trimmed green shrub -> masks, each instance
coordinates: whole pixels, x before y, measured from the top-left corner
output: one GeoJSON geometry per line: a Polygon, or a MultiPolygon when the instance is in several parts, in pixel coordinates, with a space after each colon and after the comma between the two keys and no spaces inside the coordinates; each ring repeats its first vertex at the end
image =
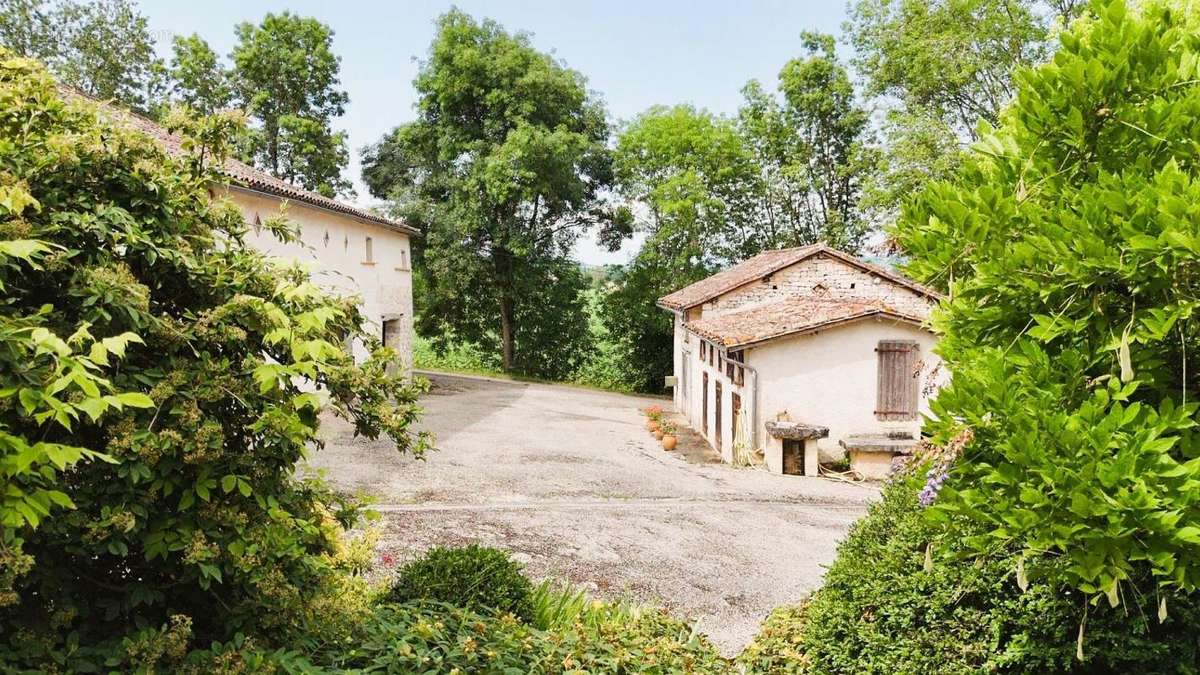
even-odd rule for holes
{"type": "Polygon", "coordinates": [[[686,624],[659,611],[643,611],[634,620],[615,612],[610,619],[595,623],[579,622],[552,632],[541,631],[508,614],[497,615],[443,604],[428,603],[382,606],[365,628],[365,635],[330,665],[340,668],[357,668],[372,672],[401,673],[557,674],[624,673],[733,673],[732,667],[707,641],[692,632],[686,624]]]}
{"type": "Polygon", "coordinates": [[[825,577],[825,583],[805,605],[775,611],[739,660],[751,673],[985,673],[989,672],[1200,673],[1200,600],[1193,595],[1176,600],[1162,624],[1157,617],[1157,597],[1129,596],[1122,608],[1103,606],[1087,608],[1082,662],[1076,656],[1080,626],[1085,616],[1083,595],[1068,588],[1033,582],[1023,593],[1017,581],[1017,554],[1009,549],[987,557],[953,559],[966,552],[962,542],[977,530],[966,524],[950,530],[929,522],[917,500],[923,481],[916,475],[907,475],[886,489],[884,497],[851,531],[825,577]],[[930,542],[948,552],[952,559],[926,556],[930,542]]]}
{"type": "Polygon", "coordinates": [[[522,566],[511,559],[508,553],[498,549],[473,544],[459,548],[432,547],[423,557],[406,564],[400,569],[387,597],[391,602],[402,603],[417,600],[430,600],[472,609],[489,609],[501,613],[511,613],[524,620],[532,619],[530,596],[533,589],[531,582],[522,574],[522,566]]]}

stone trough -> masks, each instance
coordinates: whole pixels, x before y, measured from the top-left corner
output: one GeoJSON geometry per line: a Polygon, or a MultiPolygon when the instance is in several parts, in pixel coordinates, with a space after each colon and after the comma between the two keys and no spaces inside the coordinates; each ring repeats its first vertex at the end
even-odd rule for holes
{"type": "Polygon", "coordinates": [[[847,436],[838,442],[847,451],[851,470],[870,480],[884,480],[892,473],[893,458],[911,455],[919,441],[913,437],[898,438],[885,434],[862,434],[847,436]]]}
{"type": "Polygon", "coordinates": [[[819,460],[818,439],[829,437],[829,427],[790,421],[775,420],[766,422],[765,427],[768,433],[765,455],[768,470],[775,473],[810,476],[814,477],[819,476],[819,460]]]}

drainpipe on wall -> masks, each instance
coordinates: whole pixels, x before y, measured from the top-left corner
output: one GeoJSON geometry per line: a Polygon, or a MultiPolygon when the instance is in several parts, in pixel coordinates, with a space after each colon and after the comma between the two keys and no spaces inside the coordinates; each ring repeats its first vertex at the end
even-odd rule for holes
{"type": "Polygon", "coordinates": [[[750,442],[752,451],[758,449],[757,437],[759,428],[758,420],[759,416],[758,395],[758,375],[756,369],[748,365],[742,364],[744,371],[749,373],[752,378],[751,395],[751,433],[750,442]]]}

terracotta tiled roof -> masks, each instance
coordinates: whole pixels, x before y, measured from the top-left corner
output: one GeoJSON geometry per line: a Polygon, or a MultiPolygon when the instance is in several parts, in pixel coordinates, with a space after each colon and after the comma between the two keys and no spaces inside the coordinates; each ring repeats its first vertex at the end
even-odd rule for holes
{"type": "Polygon", "coordinates": [[[878,265],[872,264],[826,245],[820,243],[803,247],[766,251],[705,279],[699,281],[658,299],[657,305],[674,310],[686,310],[815,255],[828,255],[871,274],[881,277],[934,299],[941,298],[940,294],[906,277],[878,265]]]}
{"type": "MultiPolygon", "coordinates": [[[[346,215],[391,229],[413,235],[421,235],[419,230],[405,223],[382,216],[366,209],[351,205],[296,186],[230,157],[225,161],[222,171],[235,186],[346,215]]],[[[74,89],[63,87],[65,94],[87,99],[101,106],[102,110],[113,113],[114,121],[126,123],[156,139],[168,153],[178,157],[184,155],[180,136],[169,132],[165,127],[149,119],[106,102],[98,100],[74,89]]]]}
{"type": "Polygon", "coordinates": [[[897,311],[881,301],[803,297],[788,299],[749,308],[710,318],[705,318],[684,324],[686,328],[699,336],[726,347],[741,347],[785,336],[801,334],[872,317],[878,317],[920,325],[923,318],[897,311]]]}

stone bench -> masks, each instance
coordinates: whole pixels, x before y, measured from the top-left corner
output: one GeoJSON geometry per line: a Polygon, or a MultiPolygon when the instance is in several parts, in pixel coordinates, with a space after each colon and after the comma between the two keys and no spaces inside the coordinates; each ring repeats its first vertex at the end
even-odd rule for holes
{"type": "Polygon", "coordinates": [[[883,434],[861,434],[847,436],[838,442],[847,451],[851,470],[867,479],[878,480],[886,479],[890,475],[894,458],[898,456],[907,456],[913,453],[919,441],[915,438],[898,438],[883,434]]]}

